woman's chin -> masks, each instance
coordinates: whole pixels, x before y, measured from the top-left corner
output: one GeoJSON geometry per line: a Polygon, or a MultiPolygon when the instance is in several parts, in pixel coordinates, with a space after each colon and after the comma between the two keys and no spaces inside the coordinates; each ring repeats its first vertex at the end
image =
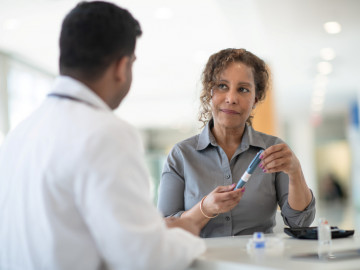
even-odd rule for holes
{"type": "Polygon", "coordinates": [[[239,129],[243,128],[245,124],[243,121],[241,124],[238,120],[237,122],[231,121],[223,121],[219,122],[219,124],[220,129],[221,128],[230,129],[239,129]]]}

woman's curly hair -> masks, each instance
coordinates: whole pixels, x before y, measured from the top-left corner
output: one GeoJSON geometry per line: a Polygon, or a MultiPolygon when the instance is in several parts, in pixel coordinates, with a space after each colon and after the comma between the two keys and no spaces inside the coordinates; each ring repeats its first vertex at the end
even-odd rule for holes
{"type": "MultiPolygon", "coordinates": [[[[255,94],[258,102],[265,99],[266,92],[270,86],[270,73],[267,66],[263,60],[245,49],[238,49],[228,48],[220,51],[210,56],[208,61],[202,74],[202,90],[200,94],[200,102],[199,121],[203,122],[204,127],[212,117],[212,112],[210,103],[211,99],[211,90],[214,86],[221,72],[225,70],[230,63],[236,62],[240,62],[252,68],[255,82],[255,94]]],[[[246,122],[251,126],[253,117],[251,114],[246,122]]]]}

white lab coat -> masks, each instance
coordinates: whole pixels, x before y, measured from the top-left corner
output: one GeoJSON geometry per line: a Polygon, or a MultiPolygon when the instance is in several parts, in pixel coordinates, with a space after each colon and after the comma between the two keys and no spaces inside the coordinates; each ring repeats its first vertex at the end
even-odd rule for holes
{"type": "Polygon", "coordinates": [[[12,132],[8,136],[0,150],[0,269],[77,269],[184,269],[195,258],[205,250],[204,241],[181,229],[167,229],[161,216],[150,199],[148,175],[144,165],[142,148],[138,134],[130,125],[116,117],[105,103],[83,84],[69,77],[58,77],[52,92],[77,98],[91,104],[57,97],[48,97],[38,109],[12,132]]]}

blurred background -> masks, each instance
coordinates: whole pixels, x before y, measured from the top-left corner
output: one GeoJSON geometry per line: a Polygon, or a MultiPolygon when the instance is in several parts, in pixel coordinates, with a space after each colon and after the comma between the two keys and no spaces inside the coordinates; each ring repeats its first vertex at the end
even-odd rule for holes
{"type": "MultiPolygon", "coordinates": [[[[141,133],[146,151],[146,158],[152,182],[152,192],[156,203],[158,185],[164,160],[174,144],[201,131],[198,115],[201,72],[209,56],[222,49],[231,47],[247,49],[265,60],[271,69],[273,78],[273,88],[262,105],[257,107],[254,122],[255,129],[280,137],[287,142],[299,158],[306,178],[317,199],[317,217],[326,217],[331,224],[347,229],[360,229],[360,136],[359,119],[360,81],[360,0],[167,0],[121,0],[112,2],[128,9],[141,23],[143,35],[138,41],[136,50],[137,60],[134,66],[133,85],[129,94],[115,113],[137,127],[141,133]]],[[[58,73],[58,39],[62,20],[67,12],[79,2],[74,0],[0,0],[0,147],[7,133],[34,110],[44,99],[58,73]]]]}

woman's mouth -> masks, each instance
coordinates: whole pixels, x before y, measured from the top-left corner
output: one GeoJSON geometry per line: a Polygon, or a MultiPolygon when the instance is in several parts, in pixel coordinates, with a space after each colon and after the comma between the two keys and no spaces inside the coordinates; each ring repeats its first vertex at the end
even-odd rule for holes
{"type": "Polygon", "coordinates": [[[220,111],[226,114],[240,114],[236,111],[226,109],[220,109],[220,111]]]}

